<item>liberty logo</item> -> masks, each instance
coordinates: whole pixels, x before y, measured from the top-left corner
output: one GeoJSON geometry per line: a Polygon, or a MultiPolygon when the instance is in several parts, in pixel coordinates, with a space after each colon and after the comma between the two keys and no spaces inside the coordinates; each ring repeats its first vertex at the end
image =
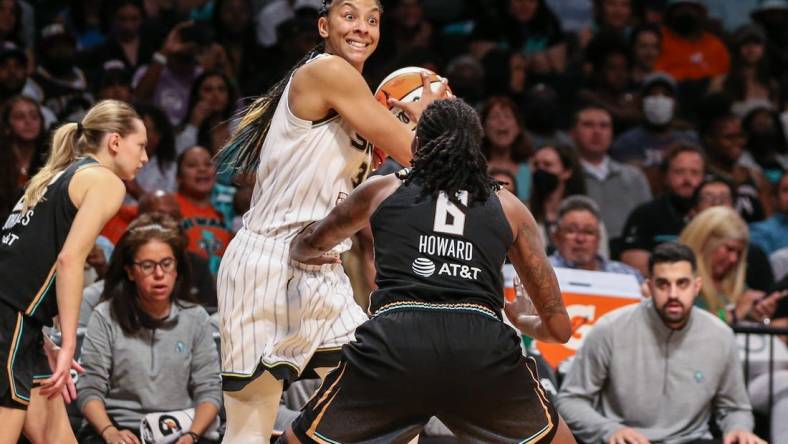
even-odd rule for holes
{"type": "Polygon", "coordinates": [[[704,379],[704,375],[699,371],[696,371],[694,375],[694,379],[695,379],[697,383],[701,383],[704,379]]]}
{"type": "Polygon", "coordinates": [[[177,341],[176,346],[175,348],[177,352],[182,353],[183,353],[186,351],[186,347],[184,343],[181,341],[177,341]]]}

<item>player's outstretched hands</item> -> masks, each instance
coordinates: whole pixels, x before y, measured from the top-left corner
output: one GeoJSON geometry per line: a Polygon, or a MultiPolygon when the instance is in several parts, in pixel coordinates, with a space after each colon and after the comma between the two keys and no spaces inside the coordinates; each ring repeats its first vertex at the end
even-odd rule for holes
{"type": "Polygon", "coordinates": [[[622,427],[615,432],[608,440],[608,444],[650,444],[650,441],[643,435],[634,429],[629,427],[622,427]]]}
{"type": "Polygon", "coordinates": [[[732,430],[724,435],[723,440],[723,444],[768,444],[763,440],[756,435],[750,432],[742,430],[732,430]]]}
{"type": "Polygon", "coordinates": [[[428,105],[436,100],[445,99],[452,97],[448,92],[448,82],[446,78],[441,78],[441,84],[436,91],[432,90],[430,79],[428,73],[422,72],[421,74],[423,86],[423,93],[419,100],[411,102],[405,102],[391,98],[387,99],[390,107],[397,107],[405,111],[412,120],[417,122],[420,118],[421,114],[428,105]]]}

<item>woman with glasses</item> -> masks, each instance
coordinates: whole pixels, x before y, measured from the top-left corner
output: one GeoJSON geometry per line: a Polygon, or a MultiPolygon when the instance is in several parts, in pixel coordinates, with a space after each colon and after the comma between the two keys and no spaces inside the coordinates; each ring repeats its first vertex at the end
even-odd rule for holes
{"type": "Polygon", "coordinates": [[[219,376],[219,360],[207,312],[191,301],[190,280],[185,238],[175,219],[154,213],[141,216],[132,223],[117,245],[111,258],[102,299],[90,319],[83,344],[81,360],[86,372],[78,381],[79,407],[87,421],[80,432],[79,443],[114,443],[137,444],[140,422],[147,413],[195,409],[194,419],[190,429],[177,440],[175,444],[190,444],[197,441],[214,420],[221,406],[221,390],[219,376]]]}

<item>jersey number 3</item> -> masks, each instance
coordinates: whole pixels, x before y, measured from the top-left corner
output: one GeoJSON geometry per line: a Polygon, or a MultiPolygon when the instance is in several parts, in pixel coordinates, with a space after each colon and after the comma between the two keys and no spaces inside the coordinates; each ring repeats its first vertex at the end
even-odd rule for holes
{"type": "MultiPolygon", "coordinates": [[[[437,199],[433,230],[436,232],[458,235],[462,236],[464,234],[465,218],[465,214],[463,210],[450,201],[446,193],[441,191],[437,199]]],[[[468,195],[466,191],[461,191],[457,193],[457,198],[463,205],[467,206],[468,202],[468,195]]]]}

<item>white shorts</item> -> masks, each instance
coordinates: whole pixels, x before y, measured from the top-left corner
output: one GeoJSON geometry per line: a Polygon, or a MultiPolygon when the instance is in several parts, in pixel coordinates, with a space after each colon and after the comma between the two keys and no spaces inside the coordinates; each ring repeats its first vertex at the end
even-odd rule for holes
{"type": "Polygon", "coordinates": [[[225,390],[238,390],[264,372],[269,371],[278,378],[290,383],[308,369],[336,365],[342,345],[353,340],[355,328],[369,318],[355,301],[350,281],[339,264],[309,266],[290,264],[288,245],[280,241],[262,237],[242,228],[229,245],[222,260],[217,279],[223,384],[225,390]]]}

